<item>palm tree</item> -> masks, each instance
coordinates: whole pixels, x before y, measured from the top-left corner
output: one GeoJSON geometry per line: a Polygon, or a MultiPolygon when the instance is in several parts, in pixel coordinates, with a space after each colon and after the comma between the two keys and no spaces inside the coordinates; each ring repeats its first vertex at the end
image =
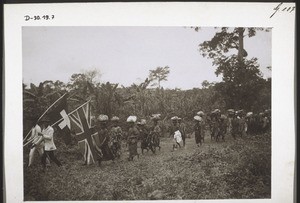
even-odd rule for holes
{"type": "MultiPolygon", "coordinates": [[[[166,81],[169,73],[170,73],[169,67],[167,66],[163,67],[158,67],[154,70],[150,70],[149,73],[150,82],[151,81],[155,81],[156,79],[157,83],[159,90],[161,86],[160,85],[161,81],[166,81]]],[[[155,85],[156,85],[156,83],[152,84],[155,85]]]]}

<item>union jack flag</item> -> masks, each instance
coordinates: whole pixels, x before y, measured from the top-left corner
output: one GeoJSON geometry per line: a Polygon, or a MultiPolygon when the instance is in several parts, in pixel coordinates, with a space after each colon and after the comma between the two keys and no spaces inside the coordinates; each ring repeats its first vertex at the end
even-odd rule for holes
{"type": "Polygon", "coordinates": [[[77,140],[82,153],[83,154],[85,163],[88,164],[95,163],[96,160],[99,155],[99,149],[96,144],[98,138],[97,133],[95,129],[92,125],[92,121],[91,110],[90,101],[88,101],[69,114],[69,116],[71,123],[71,131],[76,134],[75,138],[77,140]]]}

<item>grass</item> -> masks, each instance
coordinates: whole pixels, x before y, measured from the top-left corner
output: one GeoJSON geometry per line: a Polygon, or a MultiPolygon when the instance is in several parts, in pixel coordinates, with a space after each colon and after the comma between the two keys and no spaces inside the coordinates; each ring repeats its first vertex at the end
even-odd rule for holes
{"type": "Polygon", "coordinates": [[[142,200],[161,199],[165,200],[174,199],[235,199],[258,198],[271,198],[271,135],[267,134],[248,136],[234,140],[228,136],[225,142],[214,142],[207,136],[203,145],[199,148],[195,146],[193,138],[187,139],[186,148],[171,152],[172,146],[172,141],[166,137],[161,140],[162,149],[154,155],[151,151],[145,153],[131,162],[127,161],[128,152],[124,149],[121,159],[114,162],[110,161],[104,162],[100,168],[96,164],[88,166],[83,166],[83,160],[76,146],[68,148],[56,139],[58,149],[55,154],[63,164],[63,168],[59,168],[53,163],[44,174],[40,163],[37,159],[31,168],[27,168],[28,149],[24,149],[24,200],[142,200]]]}

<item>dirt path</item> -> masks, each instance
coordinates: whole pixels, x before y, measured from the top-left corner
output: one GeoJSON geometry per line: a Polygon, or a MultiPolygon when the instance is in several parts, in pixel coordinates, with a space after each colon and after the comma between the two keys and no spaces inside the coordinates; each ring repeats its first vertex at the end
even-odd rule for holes
{"type": "MultiPolygon", "coordinates": [[[[161,150],[154,154],[150,151],[140,155],[139,160],[136,156],[132,162],[127,160],[128,155],[126,150],[122,155],[122,157],[114,162],[110,161],[103,162],[101,168],[96,165],[84,166],[80,157],[74,158],[73,154],[68,155],[63,153],[58,154],[65,164],[64,169],[60,169],[54,165],[49,168],[45,175],[41,175],[37,181],[39,181],[36,194],[31,195],[40,200],[136,200],[159,199],[220,199],[236,197],[241,198],[267,196],[270,192],[270,179],[264,180],[265,173],[260,175],[258,181],[251,182],[251,179],[255,178],[252,173],[245,172],[250,165],[245,165],[247,160],[245,156],[255,156],[248,158],[256,160],[255,153],[258,149],[259,155],[266,153],[261,141],[256,142],[256,138],[241,138],[234,140],[228,136],[225,142],[219,142],[211,141],[209,136],[205,136],[205,142],[201,147],[197,147],[193,138],[186,138],[186,147],[172,152],[172,140],[165,138],[161,139],[161,150]],[[258,184],[262,184],[259,189],[260,193],[255,188],[258,184]]],[[[270,146],[270,141],[266,140],[265,144],[270,146]]]]}

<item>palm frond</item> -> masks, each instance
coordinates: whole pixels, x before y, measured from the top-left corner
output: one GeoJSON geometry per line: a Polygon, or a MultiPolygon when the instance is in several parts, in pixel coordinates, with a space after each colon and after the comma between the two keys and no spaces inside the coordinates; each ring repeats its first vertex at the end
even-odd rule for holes
{"type": "Polygon", "coordinates": [[[38,97],[34,94],[26,90],[24,90],[24,94],[28,95],[26,96],[30,96],[36,98],[38,97]]]}

